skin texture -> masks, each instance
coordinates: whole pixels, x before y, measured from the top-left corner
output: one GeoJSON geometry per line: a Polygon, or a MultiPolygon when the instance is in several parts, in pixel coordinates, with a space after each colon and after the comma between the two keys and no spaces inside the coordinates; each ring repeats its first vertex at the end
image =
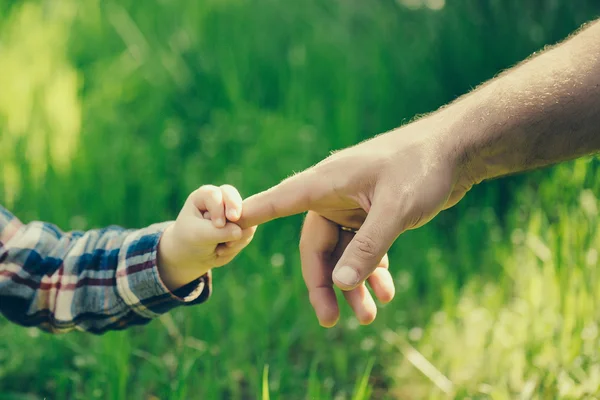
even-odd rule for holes
{"type": "Polygon", "coordinates": [[[302,233],[300,245],[303,273],[311,301],[321,325],[328,327],[335,325],[339,316],[339,308],[333,286],[339,287],[361,323],[368,324],[374,320],[377,310],[374,300],[365,285],[365,280],[381,302],[389,302],[394,296],[393,280],[389,271],[386,252],[402,232],[423,226],[439,213],[460,201],[471,187],[487,179],[540,167],[598,152],[600,147],[600,22],[589,24],[564,43],[533,57],[438,111],[407,125],[352,147],[336,152],[318,164],[286,180],[274,187],[245,200],[242,218],[238,222],[241,227],[250,227],[277,218],[308,211],[302,233]],[[358,229],[357,234],[341,230],[340,226],[358,229]]]}
{"type": "Polygon", "coordinates": [[[236,255],[251,242],[257,227],[240,228],[235,222],[239,220],[242,212],[242,198],[236,189],[228,184],[220,187],[205,185],[191,193],[186,201],[175,222],[166,228],[159,243],[158,254],[158,268],[162,281],[169,290],[173,291],[209,272],[213,268],[222,266],[231,262],[236,255]]]}

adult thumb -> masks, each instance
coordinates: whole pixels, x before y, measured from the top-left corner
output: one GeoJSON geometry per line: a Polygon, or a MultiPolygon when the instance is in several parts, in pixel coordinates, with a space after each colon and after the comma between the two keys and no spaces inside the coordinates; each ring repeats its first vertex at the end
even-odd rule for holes
{"type": "Polygon", "coordinates": [[[365,221],[346,248],[339,260],[333,272],[333,282],[341,289],[346,291],[353,289],[369,277],[376,268],[395,240],[403,231],[406,224],[401,214],[399,205],[385,202],[373,203],[365,221]]]}

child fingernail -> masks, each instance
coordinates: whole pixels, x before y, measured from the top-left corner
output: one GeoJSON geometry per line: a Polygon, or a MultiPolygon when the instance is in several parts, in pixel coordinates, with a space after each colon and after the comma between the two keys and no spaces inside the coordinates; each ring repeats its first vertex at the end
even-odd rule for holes
{"type": "Polygon", "coordinates": [[[218,218],[215,220],[215,224],[218,226],[224,226],[225,224],[225,222],[223,218],[218,218]]]}
{"type": "Polygon", "coordinates": [[[238,214],[237,210],[228,210],[228,215],[230,219],[234,219],[238,217],[238,214]]]}

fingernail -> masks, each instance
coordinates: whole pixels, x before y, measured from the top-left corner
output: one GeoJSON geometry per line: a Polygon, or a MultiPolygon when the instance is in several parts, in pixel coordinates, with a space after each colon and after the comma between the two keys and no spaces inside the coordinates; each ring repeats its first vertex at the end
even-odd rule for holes
{"type": "Polygon", "coordinates": [[[225,223],[224,219],[220,218],[218,218],[215,220],[215,224],[219,227],[221,227],[225,225],[225,223]]]}
{"type": "Polygon", "coordinates": [[[238,218],[239,215],[238,214],[237,210],[228,210],[228,214],[230,219],[234,219],[238,218]]]}
{"type": "Polygon", "coordinates": [[[346,266],[342,266],[334,272],[334,278],[341,283],[345,285],[352,286],[356,285],[358,283],[359,277],[358,273],[352,267],[346,266]]]}

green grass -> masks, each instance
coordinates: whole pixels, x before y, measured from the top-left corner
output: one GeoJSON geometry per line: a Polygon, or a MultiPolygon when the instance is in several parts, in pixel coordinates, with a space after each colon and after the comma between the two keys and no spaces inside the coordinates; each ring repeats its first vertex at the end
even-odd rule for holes
{"type": "Polygon", "coordinates": [[[416,397],[445,398],[444,391],[459,397],[489,397],[498,399],[527,398],[545,399],[554,398],[595,398],[600,392],[599,348],[597,303],[600,283],[597,267],[600,232],[598,228],[598,184],[596,168],[583,161],[574,165],[562,167],[536,188],[538,192],[553,191],[558,200],[560,191],[578,194],[574,202],[565,197],[550,210],[543,210],[541,199],[525,190],[518,196],[522,207],[512,215],[508,233],[510,238],[488,249],[489,254],[481,261],[483,266],[491,260],[501,260],[503,275],[494,280],[483,280],[475,276],[464,286],[453,303],[447,304],[434,314],[419,333],[407,334],[423,357],[435,365],[435,373],[419,374],[419,362],[411,359],[410,346],[404,337],[388,333],[387,341],[404,354],[389,376],[396,377],[399,393],[408,387],[411,393],[422,393],[416,397]]]}
{"type": "MultiPolygon", "coordinates": [[[[134,1],[22,2],[0,0],[0,201],[26,221],[38,219],[54,222],[64,229],[85,229],[113,224],[136,228],[175,217],[187,194],[202,183],[232,183],[248,196],[322,159],[330,152],[400,125],[451,100],[546,45],[558,41],[582,23],[600,15],[600,6],[593,1],[448,1],[443,10],[410,9],[401,2],[235,0],[138,2],[134,1]]],[[[252,245],[229,266],[214,272],[214,295],[206,305],[177,310],[143,327],[97,336],[75,333],[56,337],[0,321],[0,399],[189,399],[264,399],[579,398],[595,398],[599,392],[597,305],[598,281],[598,159],[589,159],[528,175],[486,183],[474,189],[457,208],[444,213],[426,227],[401,236],[390,253],[398,294],[393,303],[381,307],[375,324],[360,328],[346,306],[338,328],[320,329],[311,310],[302,281],[297,247],[301,217],[293,217],[261,226],[252,245]]]]}

